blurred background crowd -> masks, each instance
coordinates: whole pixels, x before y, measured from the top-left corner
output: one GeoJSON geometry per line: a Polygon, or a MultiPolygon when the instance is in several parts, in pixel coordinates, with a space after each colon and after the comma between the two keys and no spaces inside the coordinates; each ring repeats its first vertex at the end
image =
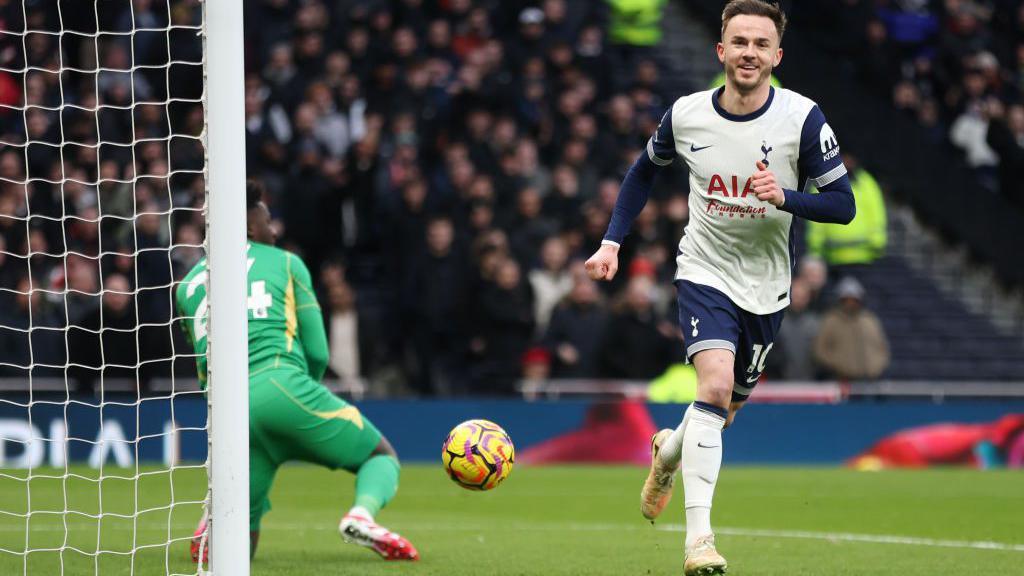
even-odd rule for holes
{"type": "Polygon", "coordinates": [[[834,41],[855,66],[864,85],[890,98],[893,107],[918,121],[936,146],[949,142],[963,153],[981,188],[1004,195],[1020,209],[1024,206],[1024,191],[1014,174],[1021,164],[1024,139],[1024,106],[1020,97],[1024,94],[1024,4],[1015,0],[930,0],[847,1],[818,3],[812,17],[836,23],[838,29],[834,41]]]}
{"type": "MultiPolygon", "coordinates": [[[[678,161],[662,176],[620,254],[620,273],[612,283],[597,285],[581,269],[602,238],[622,177],[675,97],[710,86],[711,76],[680,67],[678,11],[692,3],[663,0],[542,1],[430,0],[254,0],[246,2],[245,149],[248,175],[264,182],[281,246],[302,256],[314,274],[330,341],[332,378],[361,382],[378,394],[510,394],[522,378],[651,380],[683,360],[672,283],[676,246],[688,221],[687,174],[678,161]]],[[[172,302],[172,287],[203,255],[202,49],[196,0],[134,0],[66,3],[0,0],[0,29],[30,33],[0,33],[0,307],[1,370],[5,376],[71,377],[86,391],[103,378],[188,376],[195,368],[172,302]]],[[[837,30],[835,46],[860,79],[927,130],[935,145],[960,148],[983,193],[1021,204],[1019,166],[1024,160],[1024,110],[1020,96],[1024,58],[1024,11],[1017,2],[844,0],[808,3],[801,17],[837,30]]],[[[947,350],[908,350],[899,335],[921,328],[919,318],[893,299],[901,278],[990,336],[996,332],[984,317],[968,312],[888,253],[887,191],[858,159],[860,149],[846,147],[859,210],[853,227],[802,227],[792,305],[768,363],[768,377],[794,380],[895,378],[944,368],[928,359],[947,350]]],[[[709,25],[695,58],[711,62],[716,30],[709,25]]],[[[1003,356],[1021,347],[1009,337],[992,336],[1003,356]]],[[[1003,362],[989,376],[1013,373],[1020,366],[1003,362]]],[[[971,377],[978,368],[971,364],[952,377],[971,377]]]]}

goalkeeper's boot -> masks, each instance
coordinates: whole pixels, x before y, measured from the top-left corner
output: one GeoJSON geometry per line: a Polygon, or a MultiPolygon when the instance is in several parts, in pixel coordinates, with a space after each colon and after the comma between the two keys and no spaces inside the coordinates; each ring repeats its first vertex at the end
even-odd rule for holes
{"type": "Polygon", "coordinates": [[[357,515],[348,514],[341,521],[339,528],[342,538],[347,542],[370,548],[386,560],[419,560],[419,554],[413,545],[405,538],[377,524],[371,520],[357,515]]]}
{"type": "Polygon", "coordinates": [[[662,445],[674,431],[666,428],[656,433],[651,439],[651,466],[650,471],[644,483],[641,494],[641,512],[644,517],[652,522],[657,518],[667,505],[672,497],[675,473],[679,466],[670,467],[665,465],[659,457],[659,452],[662,445]]]}
{"type": "Polygon", "coordinates": [[[692,546],[687,549],[684,564],[684,576],[708,576],[725,574],[727,569],[727,561],[716,551],[713,534],[708,534],[697,539],[692,546]]]}
{"type": "Polygon", "coordinates": [[[205,546],[202,542],[207,532],[207,520],[205,516],[204,517],[195,531],[190,543],[190,548],[191,558],[193,563],[199,563],[200,555],[200,550],[202,547],[202,562],[204,565],[208,564],[210,544],[210,539],[206,537],[205,546]]]}

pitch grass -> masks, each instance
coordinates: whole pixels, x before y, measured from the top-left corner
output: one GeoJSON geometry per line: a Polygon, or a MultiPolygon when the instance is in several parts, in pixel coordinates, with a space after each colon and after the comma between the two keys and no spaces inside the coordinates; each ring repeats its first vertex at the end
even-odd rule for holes
{"type": "MultiPolygon", "coordinates": [[[[385,563],[364,549],[342,544],[335,530],[339,515],[352,499],[352,476],[304,466],[286,467],[280,472],[272,496],[274,509],[265,519],[259,553],[251,568],[253,576],[334,575],[677,575],[682,573],[681,490],[656,528],[641,520],[638,510],[638,491],[646,470],[629,467],[518,467],[505,484],[489,494],[464,491],[450,482],[438,466],[404,466],[400,494],[378,519],[411,539],[423,556],[418,564],[385,563]]],[[[730,561],[730,575],[850,575],[873,574],[925,575],[967,573],[1024,575],[1024,473],[951,470],[867,473],[840,469],[728,468],[722,472],[714,516],[715,525],[735,530],[718,536],[719,548],[730,561]],[[1001,550],[849,541],[844,538],[786,538],[778,533],[785,530],[845,534],[905,536],[938,540],[995,542],[1018,545],[1018,550],[1001,550]],[[757,530],[767,531],[758,536],[742,535],[757,530]]],[[[0,552],[0,575],[157,575],[195,572],[187,557],[187,543],[201,508],[193,503],[167,509],[172,484],[176,502],[201,499],[206,488],[202,471],[188,470],[144,476],[139,484],[110,478],[98,486],[96,471],[78,467],[72,471],[85,477],[62,480],[34,479],[31,484],[32,515],[28,533],[29,549],[42,550],[23,556],[0,552]],[[112,516],[94,519],[102,495],[104,514],[127,514],[150,508],[135,519],[112,516]],[[44,512],[66,509],[80,512],[66,516],[44,512]],[[130,555],[134,546],[157,545],[130,555]],[[164,547],[168,534],[181,540],[164,547]]],[[[25,513],[28,495],[25,482],[0,475],[0,548],[22,552],[26,543],[26,520],[9,514],[25,513]]],[[[125,471],[109,468],[104,473],[128,475],[125,471]]],[[[22,478],[26,471],[6,471],[22,478]]]]}

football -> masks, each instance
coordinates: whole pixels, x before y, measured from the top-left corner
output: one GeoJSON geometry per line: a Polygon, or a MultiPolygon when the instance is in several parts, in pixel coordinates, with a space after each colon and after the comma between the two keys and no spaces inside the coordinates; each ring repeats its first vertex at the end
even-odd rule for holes
{"type": "Polygon", "coordinates": [[[473,419],[461,423],[452,429],[442,446],[442,462],[448,476],[458,485],[469,490],[490,490],[497,486],[509,476],[514,463],[514,446],[508,434],[498,425],[490,421],[481,419],[473,419]]]}

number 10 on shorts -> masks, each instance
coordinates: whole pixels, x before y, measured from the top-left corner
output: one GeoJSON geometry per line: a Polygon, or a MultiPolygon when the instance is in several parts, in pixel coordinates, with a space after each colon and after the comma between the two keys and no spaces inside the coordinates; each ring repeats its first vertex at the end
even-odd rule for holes
{"type": "Polygon", "coordinates": [[[763,344],[753,344],[750,366],[746,370],[746,374],[753,374],[760,375],[760,373],[764,371],[766,361],[768,354],[772,348],[774,343],[769,343],[766,348],[763,344]]]}

